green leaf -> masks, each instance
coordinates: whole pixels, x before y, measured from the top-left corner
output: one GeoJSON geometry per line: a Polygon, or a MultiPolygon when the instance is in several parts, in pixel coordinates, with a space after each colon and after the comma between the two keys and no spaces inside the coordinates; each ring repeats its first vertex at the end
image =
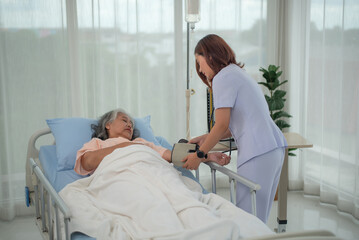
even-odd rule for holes
{"type": "Polygon", "coordinates": [[[277,99],[283,98],[286,94],[286,91],[281,90],[277,90],[273,93],[273,97],[277,99]]]}
{"type": "Polygon", "coordinates": [[[258,70],[264,73],[268,71],[262,67],[258,70]]]}
{"type": "Polygon", "coordinates": [[[289,81],[287,80],[285,80],[280,83],[279,84],[277,87],[284,84],[285,83],[289,81]]]}
{"type": "Polygon", "coordinates": [[[269,89],[270,87],[268,83],[262,82],[257,83],[263,85],[269,89]]]}
{"type": "Polygon", "coordinates": [[[275,83],[268,82],[267,86],[268,90],[272,91],[273,89],[273,84],[275,83]]]}
{"type": "Polygon", "coordinates": [[[282,83],[277,79],[271,86],[271,90],[275,90],[277,88],[281,85],[284,83],[282,83]]]}
{"type": "Polygon", "coordinates": [[[282,129],[290,127],[290,126],[286,121],[282,120],[278,120],[274,122],[276,123],[276,124],[282,131],[282,129]]]}
{"type": "Polygon", "coordinates": [[[269,65],[268,70],[268,71],[272,71],[276,72],[279,68],[279,65],[278,67],[274,65],[269,65]]]}
{"type": "Polygon", "coordinates": [[[279,84],[278,85],[278,81],[273,81],[275,82],[269,82],[268,85],[269,85],[268,89],[272,91],[276,89],[277,88],[279,84]]]}
{"type": "Polygon", "coordinates": [[[291,152],[297,150],[297,148],[293,148],[295,149],[288,149],[288,156],[295,156],[297,155],[291,152]]]}
{"type": "Polygon", "coordinates": [[[272,98],[268,98],[270,99],[266,99],[269,107],[269,110],[272,111],[281,110],[284,106],[284,102],[280,99],[272,98]]]}
{"type": "Polygon", "coordinates": [[[265,95],[265,98],[268,104],[268,102],[272,99],[267,95],[265,95]]]}
{"type": "Polygon", "coordinates": [[[269,77],[268,81],[271,82],[275,82],[277,79],[277,75],[275,71],[269,71],[269,77]]]}
{"type": "Polygon", "coordinates": [[[275,120],[280,118],[285,117],[289,118],[292,117],[291,115],[284,111],[277,111],[279,112],[275,112],[273,115],[272,119],[275,120]]]}
{"type": "Polygon", "coordinates": [[[278,72],[276,77],[279,78],[281,76],[282,72],[281,70],[280,72],[278,72]]]}
{"type": "Polygon", "coordinates": [[[268,71],[264,72],[262,76],[266,79],[266,82],[270,82],[270,76],[268,71]]]}

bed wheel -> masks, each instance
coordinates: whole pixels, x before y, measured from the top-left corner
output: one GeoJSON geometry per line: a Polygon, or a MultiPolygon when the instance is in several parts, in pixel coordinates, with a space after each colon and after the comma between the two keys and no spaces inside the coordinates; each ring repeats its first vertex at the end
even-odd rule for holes
{"type": "Polygon", "coordinates": [[[30,202],[29,189],[28,187],[25,187],[25,198],[26,206],[29,207],[30,206],[30,202]]]}

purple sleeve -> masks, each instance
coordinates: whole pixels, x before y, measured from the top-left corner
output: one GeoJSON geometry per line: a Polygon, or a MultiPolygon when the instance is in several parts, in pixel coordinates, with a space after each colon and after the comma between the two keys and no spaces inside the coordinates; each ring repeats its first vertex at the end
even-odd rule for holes
{"type": "Polygon", "coordinates": [[[232,78],[227,75],[227,76],[216,78],[213,85],[213,91],[214,107],[215,109],[229,107],[229,108],[233,108],[236,101],[237,95],[237,86],[233,78],[232,78]]]}

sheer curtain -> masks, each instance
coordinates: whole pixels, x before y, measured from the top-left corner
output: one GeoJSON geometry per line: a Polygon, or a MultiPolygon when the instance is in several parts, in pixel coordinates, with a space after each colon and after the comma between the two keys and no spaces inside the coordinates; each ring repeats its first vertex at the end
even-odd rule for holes
{"type": "Polygon", "coordinates": [[[164,136],[172,142],[185,132],[184,126],[185,120],[185,82],[182,62],[184,46],[182,28],[182,4],[172,0],[142,1],[123,0],[79,1],[11,1],[0,2],[0,73],[1,78],[0,131],[1,135],[0,154],[0,219],[12,220],[16,215],[26,214],[30,211],[24,207],[25,164],[27,143],[32,133],[41,128],[46,127],[45,119],[60,117],[85,117],[96,118],[108,110],[119,107],[126,109],[134,117],[152,116],[152,124],[155,134],[164,136]],[[179,19],[175,21],[174,15],[179,19]]]}
{"type": "Polygon", "coordinates": [[[75,76],[78,80],[78,85],[72,88],[79,87],[74,92],[81,104],[80,108],[85,116],[97,116],[116,107],[125,108],[132,116],[139,117],[147,115],[152,115],[152,124],[155,134],[168,137],[170,141],[174,141],[180,133],[184,131],[182,122],[185,118],[182,108],[184,104],[184,95],[185,82],[182,69],[175,69],[177,59],[182,61],[182,33],[175,33],[175,28],[182,28],[182,21],[175,25],[174,12],[182,9],[181,5],[175,5],[173,0],[141,1],[113,0],[98,1],[78,0],[76,12],[77,26],[76,36],[74,36],[77,40],[75,48],[77,59],[75,76]],[[175,53],[176,46],[181,48],[175,53]],[[179,47],[177,41],[181,42],[179,47]]]}
{"type": "Polygon", "coordinates": [[[319,196],[322,202],[333,204],[337,206],[338,210],[351,214],[358,219],[359,215],[359,117],[359,101],[358,97],[359,89],[358,71],[359,61],[359,19],[357,13],[359,9],[359,2],[350,0],[313,0],[309,1],[289,1],[283,6],[288,14],[284,16],[288,25],[284,27],[285,39],[283,62],[286,67],[286,74],[285,78],[289,79],[288,93],[289,97],[289,112],[294,116],[291,120],[292,128],[289,130],[301,133],[315,146],[310,149],[297,151],[297,156],[289,159],[290,171],[290,189],[298,190],[303,189],[305,193],[319,196]]]}
{"type": "Polygon", "coordinates": [[[310,29],[308,65],[308,74],[306,79],[308,87],[307,91],[305,113],[306,115],[304,129],[307,136],[314,143],[314,148],[305,152],[303,157],[304,187],[305,192],[312,194],[319,194],[321,201],[329,203],[336,204],[339,210],[352,214],[355,218],[359,218],[359,120],[359,100],[358,96],[359,90],[358,70],[359,62],[359,19],[357,14],[359,10],[359,3],[353,0],[339,1],[328,0],[324,1],[311,1],[310,8],[310,29]]]}
{"type": "MultiPolygon", "coordinates": [[[[0,219],[11,220],[17,215],[28,214],[32,209],[27,209],[24,203],[25,167],[26,152],[28,139],[36,130],[46,127],[45,119],[60,117],[84,117],[95,118],[111,109],[119,107],[124,108],[135,117],[152,116],[152,126],[156,135],[164,136],[172,143],[186,136],[185,125],[185,74],[186,26],[183,15],[183,2],[175,0],[80,0],[36,1],[2,0],[0,6],[0,137],[0,219]]],[[[226,6],[219,0],[201,0],[201,19],[191,37],[190,65],[191,69],[191,86],[197,93],[192,97],[191,120],[192,137],[206,132],[206,89],[195,73],[193,47],[198,40],[210,32],[221,35],[235,50],[238,60],[246,64],[246,69],[255,79],[259,78],[258,68],[266,65],[266,0],[228,0],[226,6]]]]}
{"type": "Polygon", "coordinates": [[[28,139],[35,130],[45,127],[44,119],[62,116],[70,116],[72,102],[69,96],[68,87],[70,83],[69,78],[69,70],[67,48],[66,16],[64,3],[60,1],[0,1],[0,8],[0,103],[0,219],[10,220],[16,215],[25,214],[30,210],[25,207],[24,193],[26,149],[28,139]]]}

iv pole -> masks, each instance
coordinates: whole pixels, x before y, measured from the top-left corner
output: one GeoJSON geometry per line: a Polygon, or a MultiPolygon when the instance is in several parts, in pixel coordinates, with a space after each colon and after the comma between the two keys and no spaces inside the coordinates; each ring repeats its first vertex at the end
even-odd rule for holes
{"type": "Polygon", "coordinates": [[[187,73],[187,79],[186,98],[186,136],[187,140],[190,140],[191,137],[190,132],[190,96],[194,94],[194,90],[193,89],[189,89],[190,76],[189,71],[189,32],[190,24],[191,23],[187,22],[187,61],[186,59],[187,67],[186,65],[187,73]]]}
{"type": "MultiPolygon", "coordinates": [[[[191,137],[190,132],[190,97],[196,92],[192,89],[190,89],[189,84],[190,80],[189,65],[189,52],[190,38],[189,40],[190,28],[193,31],[195,27],[195,23],[199,21],[200,20],[199,11],[200,13],[199,7],[200,9],[200,0],[185,0],[185,5],[186,15],[185,20],[187,23],[187,67],[187,78],[186,99],[186,137],[189,141],[191,137]]],[[[199,181],[199,169],[198,169],[194,172],[196,172],[196,177],[199,181]]]]}
{"type": "Polygon", "coordinates": [[[200,0],[185,0],[185,5],[186,15],[185,20],[187,23],[187,62],[186,60],[187,66],[186,65],[187,71],[187,78],[186,99],[186,137],[189,141],[191,137],[190,132],[190,96],[194,94],[196,92],[192,89],[190,89],[189,82],[190,82],[189,63],[189,49],[190,41],[189,37],[190,33],[190,29],[193,31],[195,27],[195,23],[199,21],[200,19],[199,14],[200,0]]]}

